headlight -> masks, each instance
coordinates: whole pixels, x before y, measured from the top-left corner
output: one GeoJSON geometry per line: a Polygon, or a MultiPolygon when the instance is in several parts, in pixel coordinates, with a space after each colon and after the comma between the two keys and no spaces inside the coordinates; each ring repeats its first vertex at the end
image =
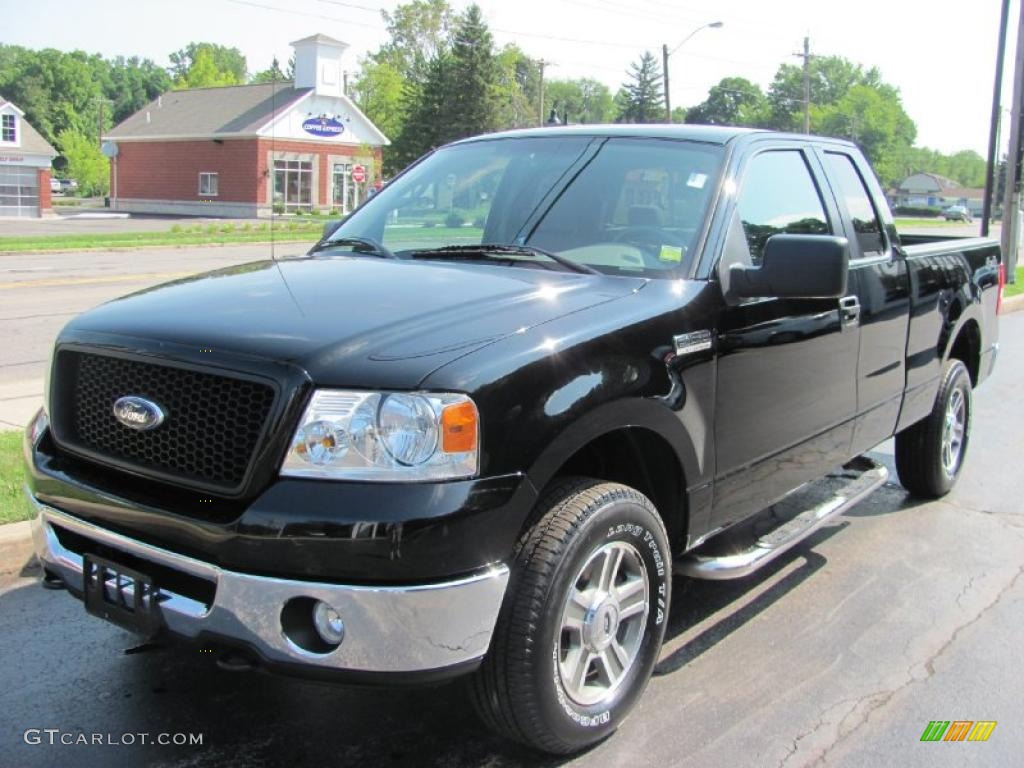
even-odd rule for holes
{"type": "Polygon", "coordinates": [[[281,475],[334,479],[395,482],[432,481],[471,477],[478,473],[479,423],[476,407],[469,398],[462,394],[358,392],[335,390],[317,390],[301,420],[281,469],[281,475]]]}

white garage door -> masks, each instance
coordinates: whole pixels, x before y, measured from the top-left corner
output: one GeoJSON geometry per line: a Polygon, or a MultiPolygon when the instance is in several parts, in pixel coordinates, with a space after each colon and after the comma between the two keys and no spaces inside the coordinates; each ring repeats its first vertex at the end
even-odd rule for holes
{"type": "Polygon", "coordinates": [[[33,167],[10,166],[6,167],[0,166],[0,216],[29,217],[36,217],[39,213],[39,195],[37,169],[33,167]]]}

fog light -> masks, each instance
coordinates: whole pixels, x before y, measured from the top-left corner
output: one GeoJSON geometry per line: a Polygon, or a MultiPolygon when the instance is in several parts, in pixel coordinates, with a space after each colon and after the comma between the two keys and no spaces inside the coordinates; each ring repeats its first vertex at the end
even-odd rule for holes
{"type": "Polygon", "coordinates": [[[321,639],[326,643],[333,646],[337,646],[341,644],[344,638],[345,632],[344,622],[338,612],[330,605],[322,601],[317,601],[314,607],[313,615],[315,628],[321,639]]]}

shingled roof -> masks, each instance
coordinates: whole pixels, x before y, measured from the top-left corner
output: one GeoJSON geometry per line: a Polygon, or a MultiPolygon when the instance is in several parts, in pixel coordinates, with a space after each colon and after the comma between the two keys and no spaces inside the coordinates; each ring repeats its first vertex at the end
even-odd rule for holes
{"type": "Polygon", "coordinates": [[[0,149],[21,154],[31,154],[55,157],[59,154],[33,126],[25,119],[22,111],[13,103],[0,96],[0,109],[9,105],[16,111],[21,119],[17,121],[20,132],[20,145],[16,147],[0,145],[0,149]]]}
{"type": "Polygon", "coordinates": [[[276,112],[281,113],[313,91],[309,88],[298,89],[290,82],[191,89],[167,92],[126,119],[105,134],[108,139],[132,139],[223,136],[230,135],[254,135],[270,121],[276,112]]]}

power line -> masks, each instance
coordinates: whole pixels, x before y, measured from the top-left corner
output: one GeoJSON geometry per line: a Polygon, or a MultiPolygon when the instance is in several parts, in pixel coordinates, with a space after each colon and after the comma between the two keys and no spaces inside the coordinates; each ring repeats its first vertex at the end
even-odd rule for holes
{"type": "Polygon", "coordinates": [[[326,20],[338,23],[373,29],[380,31],[384,31],[383,25],[377,25],[350,20],[332,16],[268,5],[256,2],[252,0],[226,0],[227,2],[282,13],[326,20]]]}

